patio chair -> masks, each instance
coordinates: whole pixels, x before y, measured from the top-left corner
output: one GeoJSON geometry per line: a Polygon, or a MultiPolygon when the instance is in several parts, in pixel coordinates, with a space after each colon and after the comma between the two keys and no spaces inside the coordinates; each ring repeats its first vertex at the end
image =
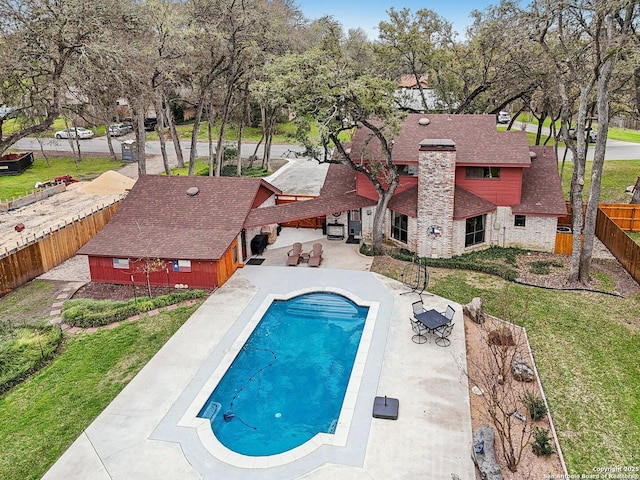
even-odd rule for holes
{"type": "Polygon", "coordinates": [[[314,243],[313,247],[309,255],[308,262],[308,266],[313,267],[319,267],[322,260],[322,255],[323,251],[321,243],[314,243]]]}
{"type": "Polygon", "coordinates": [[[412,341],[419,344],[426,343],[427,339],[425,335],[428,331],[427,327],[421,323],[411,318],[410,319],[411,326],[414,333],[412,337],[412,341]]]}
{"type": "Polygon", "coordinates": [[[436,338],[435,342],[438,346],[445,347],[449,346],[451,343],[449,337],[455,324],[453,323],[449,323],[438,329],[434,330],[434,334],[438,337],[436,338]]]}
{"type": "Polygon", "coordinates": [[[295,242],[292,247],[292,249],[288,251],[287,266],[297,266],[300,261],[301,256],[302,252],[302,244],[298,242],[295,242]]]}
{"type": "Polygon", "coordinates": [[[425,310],[422,300],[418,300],[420,301],[413,302],[412,305],[413,312],[414,316],[418,314],[423,313],[425,310]]]}
{"type": "Polygon", "coordinates": [[[445,310],[444,315],[449,321],[450,324],[454,318],[455,312],[454,308],[450,305],[448,305],[446,311],[445,310]]]}

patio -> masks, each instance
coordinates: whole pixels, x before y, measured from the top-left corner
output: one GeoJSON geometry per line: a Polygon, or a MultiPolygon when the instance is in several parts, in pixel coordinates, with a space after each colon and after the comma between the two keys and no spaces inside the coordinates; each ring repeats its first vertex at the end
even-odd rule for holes
{"type": "MultiPolygon", "coordinates": [[[[372,260],[357,253],[358,246],[325,239],[319,231],[284,229],[276,242],[260,256],[266,260],[259,266],[246,266],[210,297],[94,422],[84,432],[43,478],[91,479],[288,478],[324,479],[330,476],[337,478],[415,478],[452,479],[452,473],[469,480],[475,478],[474,466],[470,458],[472,433],[467,382],[460,366],[465,364],[465,346],[461,307],[457,305],[451,347],[441,348],[434,343],[414,344],[408,319],[412,314],[411,303],[418,298],[399,282],[368,272],[372,260]],[[181,421],[215,369],[269,295],[290,293],[304,289],[327,289],[341,289],[376,305],[377,313],[353,401],[350,427],[340,442],[308,448],[308,453],[271,467],[252,457],[239,458],[234,453],[212,455],[198,434],[198,428],[184,425],[181,421]],[[314,242],[322,242],[324,253],[321,268],[310,268],[304,264],[286,268],[286,254],[295,240],[303,243],[303,251],[309,251],[314,242]],[[384,395],[400,399],[398,420],[375,419],[371,416],[374,397],[384,395]]],[[[424,293],[425,306],[443,311],[450,302],[424,293]]]]}

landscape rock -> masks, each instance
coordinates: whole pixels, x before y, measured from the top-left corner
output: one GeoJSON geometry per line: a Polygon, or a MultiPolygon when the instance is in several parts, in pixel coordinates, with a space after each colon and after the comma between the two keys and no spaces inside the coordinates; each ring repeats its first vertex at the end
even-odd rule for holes
{"type": "Polygon", "coordinates": [[[487,426],[480,428],[473,433],[473,443],[472,458],[481,475],[484,480],[502,480],[502,475],[498,464],[495,457],[494,443],[495,437],[493,429],[487,426]]]}
{"type": "Polygon", "coordinates": [[[493,345],[508,346],[514,346],[515,343],[511,329],[507,327],[503,327],[489,332],[488,337],[489,344],[493,345]]]}
{"type": "Polygon", "coordinates": [[[512,367],[512,374],[515,379],[522,382],[532,382],[535,378],[533,369],[527,365],[523,358],[519,355],[515,355],[512,367]]]}
{"type": "Polygon", "coordinates": [[[485,322],[485,316],[482,305],[482,297],[474,297],[471,302],[463,306],[463,313],[474,321],[474,322],[480,324],[485,322]]]}

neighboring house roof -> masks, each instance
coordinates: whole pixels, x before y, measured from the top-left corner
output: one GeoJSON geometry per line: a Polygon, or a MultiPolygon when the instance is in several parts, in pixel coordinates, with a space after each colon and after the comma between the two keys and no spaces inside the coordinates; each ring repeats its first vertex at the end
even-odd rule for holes
{"type": "Polygon", "coordinates": [[[497,208],[495,204],[472,193],[459,186],[456,186],[454,192],[454,207],[453,218],[457,220],[473,217],[494,211],[497,208]]]}
{"type": "Polygon", "coordinates": [[[243,227],[244,222],[253,207],[273,193],[280,193],[278,189],[261,179],[248,178],[185,176],[166,176],[146,175],[139,178],[110,222],[91,240],[79,250],[80,254],[134,258],[172,258],[212,260],[220,259],[243,227]],[[195,186],[199,190],[195,196],[188,195],[186,191],[195,186]]]}
{"type": "Polygon", "coordinates": [[[408,89],[396,90],[394,93],[395,99],[400,109],[416,112],[419,112],[427,110],[432,111],[442,111],[448,109],[448,105],[438,97],[438,95],[434,89],[430,88],[423,88],[423,91],[426,103],[426,109],[423,101],[421,93],[419,89],[408,89]]]}
{"type": "MultiPolygon", "coordinates": [[[[513,132],[497,131],[495,115],[437,114],[407,114],[395,139],[392,153],[393,161],[397,163],[417,162],[420,154],[419,148],[420,142],[426,139],[452,139],[456,146],[456,165],[509,166],[529,167],[530,163],[528,142],[525,132],[513,132]],[[421,118],[427,118],[430,122],[426,125],[418,124],[421,118]]],[[[351,143],[351,158],[381,158],[381,147],[377,138],[371,138],[371,132],[366,128],[358,127],[351,143]]]]}
{"type": "MultiPolygon", "coordinates": [[[[416,80],[416,75],[412,74],[402,74],[398,82],[398,88],[403,88],[414,89],[412,88],[418,89],[418,84],[416,80]]],[[[419,76],[420,83],[424,89],[428,87],[428,75],[423,74],[419,76]]]]}
{"type": "Polygon", "coordinates": [[[561,182],[558,172],[556,155],[553,147],[545,146],[530,146],[530,150],[537,156],[531,161],[531,167],[523,170],[521,201],[520,205],[512,207],[512,213],[517,214],[550,215],[554,216],[561,215],[566,215],[567,211],[563,195],[561,182]]]}

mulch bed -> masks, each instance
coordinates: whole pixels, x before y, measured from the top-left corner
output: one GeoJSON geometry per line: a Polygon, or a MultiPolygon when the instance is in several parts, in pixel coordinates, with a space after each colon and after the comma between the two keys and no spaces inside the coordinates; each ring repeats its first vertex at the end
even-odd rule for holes
{"type": "MultiPolygon", "coordinates": [[[[147,297],[149,296],[149,290],[146,285],[123,285],[89,282],[76,291],[71,298],[86,298],[119,301],[126,301],[134,298],[147,297]]],[[[178,289],[169,287],[151,286],[151,296],[155,298],[166,294],[184,292],[184,289],[178,289]]]]}

